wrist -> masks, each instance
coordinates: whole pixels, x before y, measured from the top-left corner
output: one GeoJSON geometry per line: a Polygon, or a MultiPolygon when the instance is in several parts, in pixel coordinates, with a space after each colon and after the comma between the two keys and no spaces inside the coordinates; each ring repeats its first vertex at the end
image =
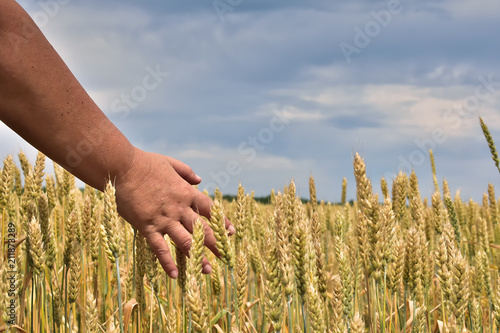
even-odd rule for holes
{"type": "Polygon", "coordinates": [[[110,180],[114,183],[121,179],[127,173],[133,162],[136,148],[126,139],[124,135],[115,128],[112,124],[105,121],[106,124],[94,127],[99,134],[91,137],[87,136],[82,139],[82,135],[77,135],[80,139],[71,138],[66,146],[66,150],[71,149],[78,158],[72,163],[69,163],[67,153],[63,166],[77,177],[87,184],[99,190],[104,191],[107,181],[110,180]],[[86,149],[78,149],[85,145],[86,149]],[[75,141],[78,142],[75,146],[75,141]]]}
{"type": "Polygon", "coordinates": [[[118,144],[114,145],[109,145],[110,149],[108,164],[107,170],[107,174],[103,175],[105,176],[104,183],[102,188],[104,188],[106,184],[107,180],[111,179],[110,180],[117,185],[125,180],[133,169],[134,164],[136,159],[140,153],[140,149],[136,148],[136,147],[129,143],[127,139],[123,137],[124,140],[118,144]]]}
{"type": "Polygon", "coordinates": [[[130,150],[127,155],[127,161],[120,164],[119,168],[111,180],[113,181],[118,194],[121,190],[128,191],[132,188],[138,186],[140,182],[142,182],[144,178],[149,176],[150,168],[148,156],[148,153],[132,145],[131,144],[130,150]]]}

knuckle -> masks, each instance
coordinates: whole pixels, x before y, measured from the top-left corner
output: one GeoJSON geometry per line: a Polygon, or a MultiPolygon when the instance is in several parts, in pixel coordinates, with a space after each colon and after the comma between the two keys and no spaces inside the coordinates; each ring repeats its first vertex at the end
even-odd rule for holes
{"type": "Polygon", "coordinates": [[[180,250],[185,252],[186,253],[190,250],[192,242],[191,238],[187,238],[187,239],[181,241],[180,244],[177,244],[180,250]]]}
{"type": "Polygon", "coordinates": [[[186,184],[182,190],[183,192],[183,194],[190,203],[194,202],[196,198],[196,192],[195,188],[188,184],[186,184]]]}
{"type": "Polygon", "coordinates": [[[169,253],[168,246],[167,248],[163,248],[163,247],[161,248],[157,248],[155,252],[156,252],[156,257],[158,258],[167,256],[169,253]]]}
{"type": "Polygon", "coordinates": [[[169,217],[170,217],[177,220],[181,219],[179,218],[184,215],[185,207],[180,203],[175,205],[174,205],[170,208],[169,217]]]}
{"type": "Polygon", "coordinates": [[[203,228],[205,235],[209,235],[213,233],[212,229],[211,228],[208,223],[207,224],[204,220],[203,227],[203,228]]]}
{"type": "Polygon", "coordinates": [[[162,223],[162,225],[161,232],[169,235],[175,230],[175,224],[176,224],[175,220],[171,219],[169,219],[162,223]]]}

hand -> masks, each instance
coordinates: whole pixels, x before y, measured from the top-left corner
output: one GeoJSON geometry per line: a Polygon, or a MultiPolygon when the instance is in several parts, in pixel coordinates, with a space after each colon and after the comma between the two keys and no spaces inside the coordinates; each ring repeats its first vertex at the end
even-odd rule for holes
{"type": "MultiPolygon", "coordinates": [[[[116,180],[116,198],[118,211],[121,216],[144,235],[163,268],[170,277],[175,278],[179,275],[168,246],[163,235],[168,235],[183,253],[188,254],[191,244],[191,234],[193,230],[193,221],[201,215],[210,218],[211,199],[191,185],[200,184],[201,178],[195,174],[189,166],[173,158],[158,154],[148,153],[136,148],[133,160],[128,170],[116,180]]],[[[207,223],[203,221],[205,229],[205,244],[215,255],[219,255],[215,245],[216,241],[212,231],[207,223]]],[[[205,257],[202,263],[203,273],[207,274],[211,272],[211,266],[205,257]]],[[[226,217],[226,229],[233,235],[234,227],[226,217]]]]}

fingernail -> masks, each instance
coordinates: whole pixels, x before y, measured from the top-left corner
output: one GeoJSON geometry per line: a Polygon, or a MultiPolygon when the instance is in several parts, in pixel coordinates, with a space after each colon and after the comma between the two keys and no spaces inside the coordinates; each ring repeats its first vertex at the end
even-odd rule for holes
{"type": "Polygon", "coordinates": [[[208,264],[204,266],[203,269],[203,273],[206,274],[210,274],[212,270],[212,266],[209,264],[208,264]]]}
{"type": "Polygon", "coordinates": [[[201,177],[199,175],[195,174],[196,177],[201,180],[201,177]]]}
{"type": "Polygon", "coordinates": [[[233,225],[230,225],[228,229],[230,235],[233,235],[235,232],[236,231],[233,225]]]}
{"type": "Polygon", "coordinates": [[[177,279],[178,275],[178,271],[176,270],[172,271],[171,271],[169,275],[172,279],[177,279]]]}

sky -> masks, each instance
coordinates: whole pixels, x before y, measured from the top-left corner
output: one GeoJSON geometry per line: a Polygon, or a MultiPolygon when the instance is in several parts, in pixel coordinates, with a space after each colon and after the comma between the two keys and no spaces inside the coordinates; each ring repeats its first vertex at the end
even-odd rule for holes
{"type": "MultiPolygon", "coordinates": [[[[409,174],[413,168],[418,176],[422,195],[430,198],[433,188],[428,148],[434,151],[438,181],[447,180],[453,193],[459,190],[463,199],[480,201],[490,182],[500,190],[500,175],[494,166],[477,117],[482,115],[494,138],[500,144],[500,2],[493,0],[376,1],[358,0],[341,1],[247,0],[183,1],[157,0],[135,1],[19,0],[92,98],[133,144],[142,149],[171,156],[187,163],[203,180],[200,187],[213,191],[216,185],[226,194],[235,194],[239,183],[259,197],[268,195],[272,189],[280,190],[293,179],[301,196],[307,198],[309,175],[315,177],[318,199],[333,202],[340,201],[342,178],[347,177],[347,199],[356,198],[352,162],[355,151],[363,156],[375,191],[380,193],[380,178],[385,177],[389,183],[400,170],[409,174]]],[[[36,151],[3,124],[0,128],[0,156],[15,154],[22,148],[34,160],[36,151]]]]}

